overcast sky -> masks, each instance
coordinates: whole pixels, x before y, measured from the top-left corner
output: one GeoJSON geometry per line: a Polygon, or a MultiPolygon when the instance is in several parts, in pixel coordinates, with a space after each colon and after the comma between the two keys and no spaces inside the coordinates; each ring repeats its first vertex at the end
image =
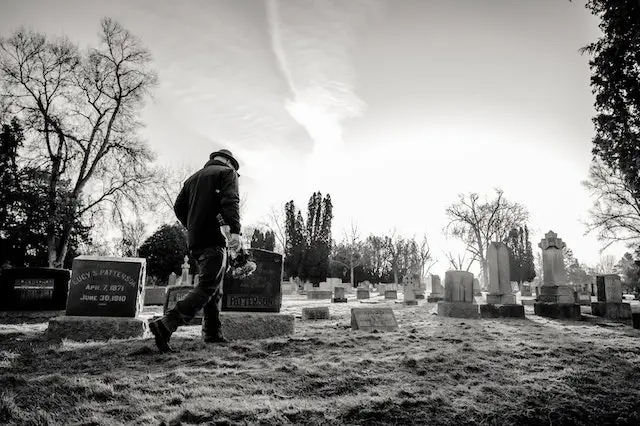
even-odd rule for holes
{"type": "MultiPolygon", "coordinates": [[[[584,9],[583,2],[548,0],[367,0],[267,1],[257,0],[139,1],[0,0],[2,36],[22,24],[53,35],[66,35],[83,47],[96,44],[100,17],[111,16],[141,38],[152,51],[161,83],[143,114],[146,137],[165,165],[201,167],[214,149],[229,148],[241,162],[241,191],[248,195],[245,225],[259,221],[271,207],[293,199],[303,208],[314,189],[331,194],[334,205],[334,234],[336,238],[352,219],[364,233],[397,230],[407,236],[426,232],[440,261],[434,271],[441,274],[448,268],[442,252],[456,247],[444,239],[441,228],[446,225],[445,208],[457,199],[457,193],[473,191],[492,196],[494,186],[504,189],[507,199],[525,204],[531,214],[534,250],[545,232],[555,230],[582,262],[597,263],[601,246],[593,236],[584,236],[583,220],[592,202],[580,182],[586,178],[591,156],[593,100],[589,85],[588,58],[579,54],[578,49],[598,37],[597,20],[584,9]]],[[[621,257],[625,247],[617,246],[606,252],[621,257]]]]}

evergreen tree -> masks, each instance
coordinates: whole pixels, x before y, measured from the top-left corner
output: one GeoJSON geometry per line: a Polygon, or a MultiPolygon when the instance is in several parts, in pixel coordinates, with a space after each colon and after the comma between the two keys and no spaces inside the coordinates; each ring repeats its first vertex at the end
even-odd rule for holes
{"type": "Polygon", "coordinates": [[[524,231],[524,237],[525,245],[524,260],[522,264],[523,278],[523,282],[532,282],[536,275],[533,252],[532,248],[532,244],[530,240],[528,227],[525,224],[524,231]]]}
{"type": "Polygon", "coordinates": [[[147,259],[147,270],[148,274],[158,277],[160,280],[166,282],[173,271],[177,275],[181,275],[181,266],[184,261],[184,256],[188,254],[187,235],[186,230],[179,222],[172,225],[164,224],[142,243],[139,249],[139,256],[147,259]]]}

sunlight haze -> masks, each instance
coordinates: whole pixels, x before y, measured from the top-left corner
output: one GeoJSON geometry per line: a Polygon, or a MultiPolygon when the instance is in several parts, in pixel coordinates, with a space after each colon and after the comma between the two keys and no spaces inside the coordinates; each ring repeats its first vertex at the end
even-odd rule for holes
{"type": "MultiPolygon", "coordinates": [[[[438,262],[433,271],[442,275],[449,268],[443,250],[460,250],[460,244],[444,239],[445,209],[462,193],[475,192],[493,197],[495,186],[504,189],[506,198],[524,204],[530,212],[533,248],[551,228],[565,241],[580,261],[595,266],[601,246],[594,235],[584,236],[583,224],[592,200],[580,184],[587,176],[591,158],[594,113],[587,56],[581,56],[578,49],[599,37],[598,21],[585,10],[583,2],[548,0],[418,0],[380,1],[372,0],[301,2],[269,0],[161,1],[86,1],[2,0],[0,19],[3,37],[21,24],[54,36],[65,34],[82,47],[97,43],[100,17],[111,16],[142,39],[153,55],[161,82],[143,111],[144,135],[163,165],[202,167],[213,150],[229,148],[240,160],[240,191],[248,195],[244,226],[263,220],[270,208],[292,200],[304,210],[313,190],[331,194],[334,207],[333,237],[338,240],[352,219],[364,236],[396,230],[406,236],[427,234],[438,262]]],[[[606,251],[619,259],[626,248],[617,244],[606,251]]]]}

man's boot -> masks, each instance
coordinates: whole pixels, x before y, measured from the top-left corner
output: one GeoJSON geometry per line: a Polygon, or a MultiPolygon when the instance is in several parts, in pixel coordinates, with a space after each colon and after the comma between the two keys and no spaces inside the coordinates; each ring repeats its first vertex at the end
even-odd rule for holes
{"type": "Polygon", "coordinates": [[[205,343],[225,343],[229,341],[224,336],[221,329],[221,324],[219,315],[219,311],[212,305],[213,301],[210,301],[203,309],[202,332],[202,337],[205,343]]]}
{"type": "Polygon", "coordinates": [[[154,336],[156,345],[161,353],[172,352],[172,349],[169,344],[169,341],[172,333],[167,326],[163,321],[163,318],[159,318],[153,320],[149,322],[149,328],[151,332],[154,336]]]}

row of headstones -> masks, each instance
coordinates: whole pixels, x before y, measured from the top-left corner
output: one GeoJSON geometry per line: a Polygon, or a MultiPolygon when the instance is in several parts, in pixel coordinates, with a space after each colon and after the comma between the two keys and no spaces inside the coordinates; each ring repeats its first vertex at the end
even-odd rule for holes
{"type": "MultiPolygon", "coordinates": [[[[19,268],[4,270],[0,276],[0,310],[22,311],[41,310],[49,318],[56,314],[61,315],[49,321],[49,332],[58,336],[83,340],[91,336],[91,329],[113,332],[112,338],[133,337],[144,333],[147,321],[141,318],[146,290],[146,260],[142,258],[119,258],[80,256],[74,259],[72,272],[63,269],[35,268],[19,268]],[[67,330],[73,330],[76,336],[65,336],[67,330]]],[[[280,285],[282,273],[282,255],[257,249],[253,255],[258,267],[252,276],[244,279],[247,285],[237,278],[225,279],[225,296],[223,300],[223,310],[247,312],[279,312],[281,305],[280,285]]],[[[175,285],[166,287],[165,312],[194,286],[175,285]]]]}

